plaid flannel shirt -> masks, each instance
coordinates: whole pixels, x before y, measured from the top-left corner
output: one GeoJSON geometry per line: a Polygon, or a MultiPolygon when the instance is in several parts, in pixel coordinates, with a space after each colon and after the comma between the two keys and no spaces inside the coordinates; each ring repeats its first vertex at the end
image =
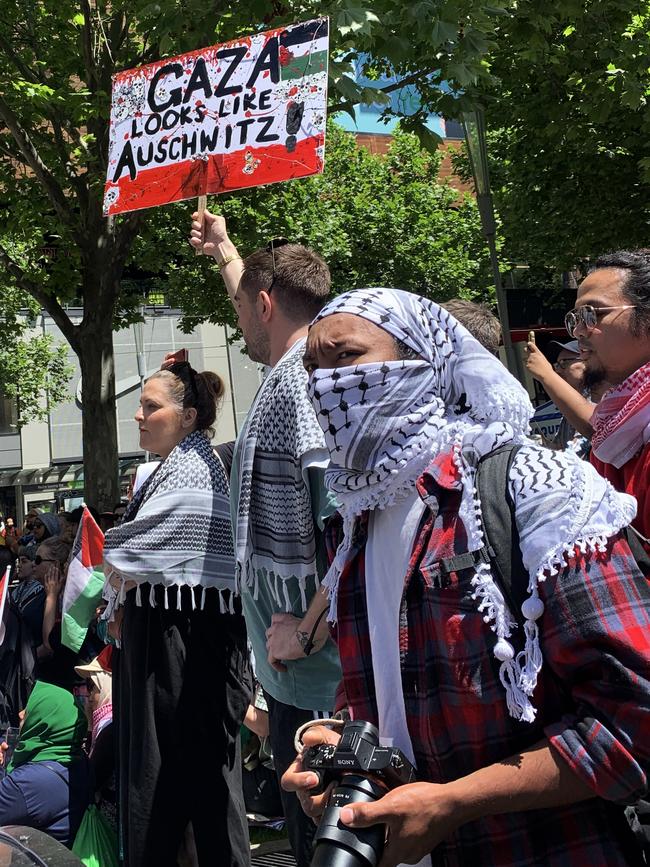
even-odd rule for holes
{"type": "MultiPolygon", "coordinates": [[[[428,506],[418,532],[405,581],[400,612],[400,655],[406,714],[420,781],[446,783],[516,754],[546,737],[575,773],[594,790],[594,799],[564,807],[491,816],[466,824],[432,853],[433,867],[489,866],[609,867],[641,863],[621,807],[647,795],[650,746],[650,592],[624,540],[612,539],[606,554],[584,556],[577,551],[569,566],[539,584],[545,610],[539,626],[544,663],[533,698],[538,714],[533,725],[511,719],[492,652],[496,639],[471,598],[473,569],[441,576],[438,561],[467,552],[467,537],[458,513],[460,498],[459,482],[450,454],[437,458],[418,482],[418,492],[428,506]]],[[[340,579],[338,595],[338,622],[333,631],[341,657],[345,698],[353,718],[378,723],[365,595],[365,549],[368,514],[359,517],[353,536],[353,553],[340,579]]],[[[328,551],[332,557],[341,538],[341,517],[332,520],[328,532],[328,551]]]]}

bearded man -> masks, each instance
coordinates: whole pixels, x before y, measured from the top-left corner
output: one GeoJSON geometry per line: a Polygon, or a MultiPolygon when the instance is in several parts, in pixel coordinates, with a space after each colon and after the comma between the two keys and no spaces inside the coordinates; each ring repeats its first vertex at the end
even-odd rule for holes
{"type": "Polygon", "coordinates": [[[567,314],[565,322],[571,336],[577,338],[585,371],[585,384],[590,387],[605,381],[614,386],[603,395],[591,419],[593,430],[591,460],[597,470],[619,490],[633,495],[638,500],[638,513],[633,524],[650,554],[650,497],[649,490],[650,468],[650,250],[616,252],[600,257],[578,289],[576,307],[567,314]]]}

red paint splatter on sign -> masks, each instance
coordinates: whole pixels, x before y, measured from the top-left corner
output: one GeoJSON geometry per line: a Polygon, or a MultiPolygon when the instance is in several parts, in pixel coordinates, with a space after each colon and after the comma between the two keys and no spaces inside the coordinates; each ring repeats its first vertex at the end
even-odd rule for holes
{"type": "Polygon", "coordinates": [[[253,176],[243,176],[241,170],[242,152],[211,156],[207,162],[186,160],[174,166],[163,166],[140,171],[135,181],[131,181],[128,173],[124,174],[116,185],[108,181],[104,190],[119,188],[121,196],[107,209],[110,214],[151,207],[204,194],[217,194],[233,190],[311,175],[322,171],[323,163],[316,149],[324,145],[324,136],[320,134],[298,142],[291,162],[287,161],[287,152],[284,145],[267,145],[258,149],[249,148],[252,158],[261,160],[253,176]],[[175,192],[170,196],[172,186],[175,192]]]}
{"type": "Polygon", "coordinates": [[[288,66],[291,61],[294,57],[293,53],[285,46],[280,46],[279,51],[279,62],[281,66],[288,66]]]}

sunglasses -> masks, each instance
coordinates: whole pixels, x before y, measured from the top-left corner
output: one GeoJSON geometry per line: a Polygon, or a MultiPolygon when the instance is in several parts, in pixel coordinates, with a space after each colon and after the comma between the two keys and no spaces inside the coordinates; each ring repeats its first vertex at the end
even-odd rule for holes
{"type": "Polygon", "coordinates": [[[55,559],[48,558],[44,558],[37,554],[34,558],[34,564],[38,566],[42,563],[49,562],[54,563],[58,563],[59,561],[55,559]]]}
{"type": "Polygon", "coordinates": [[[33,529],[36,529],[41,528],[45,526],[42,522],[38,521],[34,521],[32,525],[33,529]]]}
{"type": "Polygon", "coordinates": [[[615,310],[634,309],[638,305],[623,305],[604,307],[596,307],[588,304],[573,309],[567,313],[564,320],[566,329],[571,337],[575,337],[575,330],[579,324],[582,324],[586,330],[591,331],[597,327],[599,318],[607,312],[615,310]]]}
{"type": "Polygon", "coordinates": [[[580,363],[581,359],[578,357],[574,357],[576,358],[558,360],[552,365],[555,370],[562,370],[566,369],[576,363],[580,363]]]}
{"type": "Polygon", "coordinates": [[[270,252],[272,257],[272,270],[273,274],[271,283],[266,291],[269,295],[273,290],[276,279],[276,269],[275,250],[284,246],[290,243],[288,239],[280,237],[269,241],[265,248],[266,252],[270,252]]]}

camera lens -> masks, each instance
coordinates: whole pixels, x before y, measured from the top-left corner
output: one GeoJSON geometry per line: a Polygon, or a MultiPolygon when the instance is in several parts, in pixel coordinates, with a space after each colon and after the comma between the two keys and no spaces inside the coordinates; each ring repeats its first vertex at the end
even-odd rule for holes
{"type": "Polygon", "coordinates": [[[385,826],[381,824],[361,829],[352,829],[340,824],[339,817],[341,809],[354,803],[374,802],[385,794],[386,789],[372,780],[355,774],[345,776],[340,784],[333,791],[328,805],[322,817],[314,839],[314,852],[310,867],[376,867],[383,851],[385,836],[385,826]]]}
{"type": "Polygon", "coordinates": [[[361,739],[376,746],[380,744],[378,731],[375,726],[368,722],[361,720],[347,721],[343,730],[341,739],[337,749],[342,750],[353,748],[361,739]]]}

